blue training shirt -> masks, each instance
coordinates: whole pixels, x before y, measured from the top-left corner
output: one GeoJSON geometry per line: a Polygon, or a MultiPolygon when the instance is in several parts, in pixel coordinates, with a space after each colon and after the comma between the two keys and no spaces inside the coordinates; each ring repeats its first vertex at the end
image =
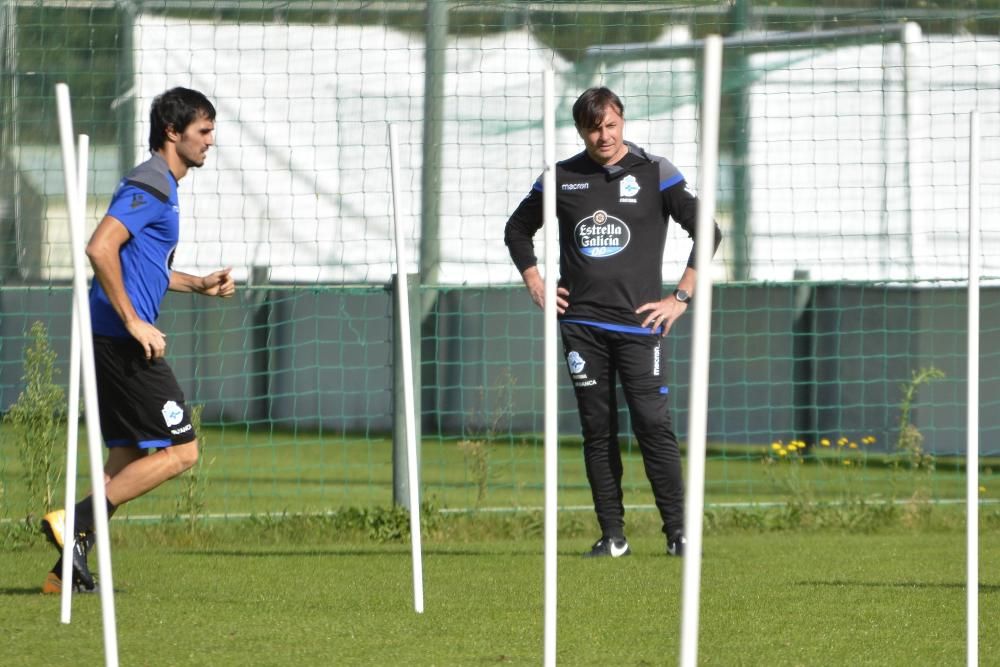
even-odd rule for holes
{"type": "MultiPolygon", "coordinates": [[[[179,212],[177,182],[164,159],[159,154],[153,154],[150,159],[134,168],[120,183],[112,198],[107,214],[121,222],[130,232],[130,239],[121,247],[120,258],[124,287],[139,317],[150,324],[156,323],[162,300],[169,286],[173,254],[179,239],[179,212]]],[[[95,279],[89,292],[93,334],[114,337],[129,337],[130,335],[109,300],[99,281],[95,279]]]]}

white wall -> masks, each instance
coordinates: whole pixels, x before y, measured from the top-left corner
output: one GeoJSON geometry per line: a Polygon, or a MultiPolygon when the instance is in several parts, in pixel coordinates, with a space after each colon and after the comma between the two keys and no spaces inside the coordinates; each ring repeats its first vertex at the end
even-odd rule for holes
{"type": "MultiPolygon", "coordinates": [[[[243,278],[252,265],[271,265],[273,281],[384,282],[390,278],[392,250],[387,121],[396,124],[400,135],[403,214],[409,226],[410,270],[415,270],[420,203],[424,57],[420,36],[377,27],[218,24],[144,15],[137,18],[135,40],[140,139],[146,136],[145,114],[154,95],[173,85],[194,86],[209,95],[218,106],[218,144],[207,164],[180,184],[185,226],[176,266],[201,271],[232,263],[243,278]]],[[[984,273],[1000,277],[1000,87],[1000,42],[969,39],[927,40],[912,44],[906,95],[900,45],[847,47],[833,51],[777,53],[753,58],[752,67],[767,72],[751,87],[752,277],[761,280],[787,280],[800,268],[816,279],[865,280],[950,279],[964,276],[968,112],[977,106],[982,111],[982,212],[984,273]]],[[[697,189],[697,119],[694,64],[689,60],[635,61],[588,79],[523,31],[448,41],[441,217],[443,283],[496,284],[518,281],[502,241],[504,222],[542,169],[541,71],[551,63],[561,92],[557,155],[570,156],[582,147],[569,118],[569,105],[584,86],[600,80],[620,92],[626,104],[627,137],[674,162],[697,189]]],[[[673,226],[664,277],[678,276],[691,245],[673,226]]]]}

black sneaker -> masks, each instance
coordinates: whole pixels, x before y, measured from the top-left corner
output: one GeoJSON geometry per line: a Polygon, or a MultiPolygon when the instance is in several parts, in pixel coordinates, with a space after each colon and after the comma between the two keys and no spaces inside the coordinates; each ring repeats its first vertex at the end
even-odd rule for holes
{"type": "Polygon", "coordinates": [[[81,534],[74,542],[72,550],[73,566],[73,582],[78,590],[93,591],[96,587],[96,583],[92,574],[89,569],[87,558],[87,538],[81,534]]]}
{"type": "Polygon", "coordinates": [[[684,555],[686,540],[682,531],[678,530],[667,538],[667,555],[681,557],[684,555]]]}
{"type": "MultiPolygon", "coordinates": [[[[93,591],[96,585],[87,562],[87,554],[92,541],[92,536],[87,534],[78,534],[74,541],[72,550],[73,558],[73,584],[80,590],[93,591]]],[[[46,514],[42,521],[42,530],[51,544],[61,553],[65,537],[65,510],[57,510],[46,514]]]]}
{"type": "MultiPolygon", "coordinates": [[[[42,588],[42,594],[57,594],[61,593],[62,587],[61,577],[62,569],[62,557],[60,557],[47,576],[42,588]]],[[[78,575],[75,570],[72,575],[73,581],[73,590],[77,593],[99,593],[99,586],[92,580],[89,588],[78,575]]]]}
{"type": "Polygon", "coordinates": [[[630,546],[625,538],[615,538],[601,537],[592,547],[590,551],[584,554],[584,557],[592,558],[595,557],[607,557],[616,558],[629,555],[631,554],[630,546]]]}

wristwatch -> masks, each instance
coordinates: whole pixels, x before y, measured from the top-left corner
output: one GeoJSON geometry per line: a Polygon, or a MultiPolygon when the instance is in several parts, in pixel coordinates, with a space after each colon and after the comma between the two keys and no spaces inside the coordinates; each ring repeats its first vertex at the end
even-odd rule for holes
{"type": "Polygon", "coordinates": [[[675,289],[673,293],[675,299],[690,306],[691,302],[691,297],[690,293],[685,290],[681,289],[675,289]]]}

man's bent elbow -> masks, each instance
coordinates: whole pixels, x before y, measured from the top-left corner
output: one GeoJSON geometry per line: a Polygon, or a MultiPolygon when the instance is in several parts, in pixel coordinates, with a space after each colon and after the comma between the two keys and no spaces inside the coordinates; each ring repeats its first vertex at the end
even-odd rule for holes
{"type": "Polygon", "coordinates": [[[92,239],[85,248],[85,254],[93,268],[103,264],[106,259],[110,256],[110,252],[106,246],[98,242],[95,243],[92,239]]]}
{"type": "Polygon", "coordinates": [[[85,254],[88,259],[93,266],[100,254],[98,249],[93,242],[89,242],[85,248],[85,254]]]}
{"type": "Polygon", "coordinates": [[[165,451],[169,452],[174,463],[174,474],[179,475],[193,467],[197,463],[199,455],[198,444],[197,440],[190,441],[192,442],[172,446],[165,451]]]}

